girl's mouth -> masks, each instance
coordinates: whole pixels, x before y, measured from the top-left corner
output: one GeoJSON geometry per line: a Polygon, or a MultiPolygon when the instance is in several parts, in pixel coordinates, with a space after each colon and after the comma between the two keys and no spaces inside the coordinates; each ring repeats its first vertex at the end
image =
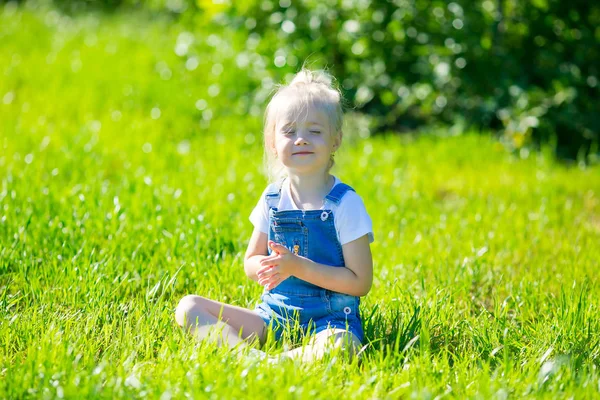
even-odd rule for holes
{"type": "Polygon", "coordinates": [[[301,155],[314,154],[311,152],[296,152],[298,153],[293,153],[293,155],[301,155]]]}

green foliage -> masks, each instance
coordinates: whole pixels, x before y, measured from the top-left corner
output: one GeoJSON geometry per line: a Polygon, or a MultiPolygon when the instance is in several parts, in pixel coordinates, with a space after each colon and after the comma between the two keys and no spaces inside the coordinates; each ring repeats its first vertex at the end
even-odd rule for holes
{"type": "Polygon", "coordinates": [[[271,86],[263,81],[279,82],[288,74],[295,72],[305,61],[312,67],[326,66],[341,80],[340,85],[351,107],[371,116],[373,132],[405,131],[432,124],[454,126],[454,131],[462,129],[490,129],[502,132],[504,142],[509,148],[518,150],[533,143],[553,143],[560,157],[591,161],[597,159],[600,140],[600,86],[599,82],[600,48],[596,45],[600,40],[600,4],[586,1],[539,0],[530,2],[507,0],[457,0],[452,2],[421,0],[362,0],[292,1],[258,0],[230,1],[195,0],[130,0],[74,1],[52,0],[63,9],[77,11],[99,5],[106,9],[142,8],[181,18],[193,34],[198,26],[212,25],[213,29],[227,37],[248,38],[247,42],[235,49],[241,58],[250,61],[256,53],[261,59],[260,64],[242,61],[238,80],[248,91],[249,97],[263,101],[271,86]]]}
{"type": "Polygon", "coordinates": [[[600,86],[598,82],[600,59],[599,36],[600,6],[593,2],[538,1],[534,2],[457,0],[453,2],[420,0],[330,1],[305,1],[300,2],[250,1],[232,3],[226,23],[263,37],[260,54],[273,54],[274,65],[290,72],[297,69],[298,60],[314,59],[331,68],[335,75],[342,78],[341,84],[346,95],[358,109],[376,117],[379,130],[402,130],[433,123],[460,123],[479,128],[502,129],[510,146],[520,148],[532,137],[544,141],[556,136],[559,155],[574,157],[582,146],[585,152],[600,141],[600,86]]]}

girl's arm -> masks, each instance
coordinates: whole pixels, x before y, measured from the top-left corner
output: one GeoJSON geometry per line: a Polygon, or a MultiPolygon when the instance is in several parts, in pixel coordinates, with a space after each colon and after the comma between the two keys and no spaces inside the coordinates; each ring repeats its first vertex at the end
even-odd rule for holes
{"type": "Polygon", "coordinates": [[[365,235],[357,239],[342,246],[345,267],[332,268],[332,267],[314,262],[309,259],[301,257],[301,262],[299,267],[296,272],[295,276],[301,279],[326,289],[355,296],[363,296],[367,294],[371,288],[373,277],[373,263],[368,236],[365,235]]]}
{"type": "Polygon", "coordinates": [[[314,262],[307,258],[295,255],[286,248],[278,244],[271,244],[275,253],[263,258],[260,264],[264,267],[255,272],[258,277],[259,282],[269,289],[276,287],[278,283],[291,275],[326,289],[355,296],[365,296],[371,288],[373,277],[373,265],[368,236],[365,235],[342,246],[345,263],[345,267],[334,267],[314,262]]]}
{"type": "Polygon", "coordinates": [[[268,254],[267,246],[268,238],[267,234],[255,228],[250,239],[244,258],[244,269],[247,276],[254,281],[259,281],[256,272],[262,267],[260,263],[268,254]]]}

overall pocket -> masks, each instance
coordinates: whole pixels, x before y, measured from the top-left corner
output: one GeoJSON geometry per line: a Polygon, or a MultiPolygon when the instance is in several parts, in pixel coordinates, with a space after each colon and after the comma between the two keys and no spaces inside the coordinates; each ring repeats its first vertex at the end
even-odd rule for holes
{"type": "Polygon", "coordinates": [[[355,296],[350,295],[336,292],[328,292],[328,296],[329,310],[332,315],[341,316],[339,317],[359,316],[359,298],[355,296]]]}
{"type": "Polygon", "coordinates": [[[294,219],[280,219],[272,217],[270,222],[271,234],[269,239],[274,241],[282,245],[294,253],[304,257],[308,257],[307,240],[307,228],[301,221],[294,219]]]}

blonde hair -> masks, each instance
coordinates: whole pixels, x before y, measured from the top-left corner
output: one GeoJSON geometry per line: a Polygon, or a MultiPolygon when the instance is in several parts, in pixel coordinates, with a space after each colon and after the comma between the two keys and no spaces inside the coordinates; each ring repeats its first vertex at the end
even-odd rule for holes
{"type": "MultiPolygon", "coordinates": [[[[294,77],[288,85],[280,85],[266,107],[264,118],[264,167],[270,181],[275,181],[285,177],[284,167],[277,160],[272,150],[274,146],[276,121],[283,104],[287,103],[293,105],[296,115],[299,115],[310,107],[316,107],[326,115],[330,124],[329,131],[334,135],[339,135],[341,140],[343,119],[342,100],[341,92],[334,84],[334,78],[323,70],[313,71],[303,68],[294,77]]],[[[333,167],[334,161],[332,156],[328,169],[333,167]]]]}

